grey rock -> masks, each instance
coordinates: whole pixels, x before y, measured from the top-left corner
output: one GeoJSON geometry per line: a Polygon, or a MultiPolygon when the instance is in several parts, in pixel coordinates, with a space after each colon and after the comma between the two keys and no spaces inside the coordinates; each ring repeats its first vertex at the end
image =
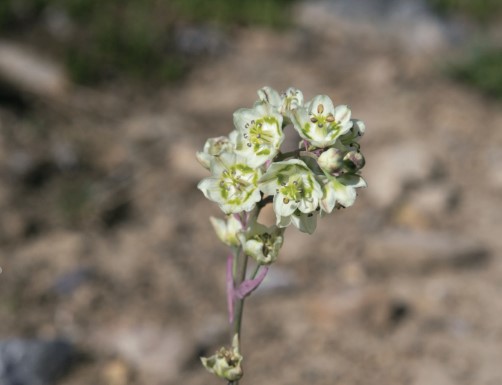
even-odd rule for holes
{"type": "Polygon", "coordinates": [[[394,271],[425,272],[440,268],[450,268],[475,267],[486,262],[490,254],[489,250],[480,242],[470,237],[448,233],[427,231],[421,232],[415,232],[400,230],[388,230],[385,232],[377,235],[367,240],[366,245],[366,253],[368,265],[374,270],[384,272],[394,271]]]}
{"type": "Polygon", "coordinates": [[[383,37],[391,37],[409,51],[414,52],[433,52],[468,36],[462,25],[454,21],[440,19],[430,9],[424,0],[384,0],[380,1],[366,0],[353,1],[349,0],[327,0],[325,1],[303,2],[300,19],[303,23],[317,15],[324,21],[311,26],[314,30],[322,27],[329,18],[334,19],[337,27],[347,33],[370,32],[376,33],[383,37]]]}
{"type": "Polygon", "coordinates": [[[484,159],[486,166],[486,172],[488,184],[495,190],[502,191],[502,152],[500,151],[500,147],[493,146],[487,150],[484,159]]]}
{"type": "Polygon", "coordinates": [[[446,183],[437,183],[433,184],[429,184],[413,191],[410,195],[411,204],[425,212],[430,213],[443,214],[451,210],[457,205],[459,197],[459,192],[456,187],[446,183]]]}
{"type": "Polygon", "coordinates": [[[175,328],[164,328],[151,324],[137,324],[135,325],[114,325],[99,331],[92,338],[96,339],[95,343],[102,346],[104,350],[117,354],[131,365],[143,375],[154,381],[171,381],[180,373],[183,367],[192,357],[194,342],[188,339],[183,332],[175,328]]]}
{"type": "Polygon", "coordinates": [[[43,97],[59,98],[65,95],[69,85],[69,81],[62,68],[55,63],[49,61],[32,51],[11,42],[0,41],[0,77],[11,85],[23,91],[43,97]]]}
{"type": "Polygon", "coordinates": [[[75,349],[70,343],[64,340],[54,340],[50,341],[13,339],[9,340],[0,341],[0,384],[5,385],[45,385],[52,384],[61,378],[70,367],[75,356],[75,349]]]}
{"type": "Polygon", "coordinates": [[[175,35],[175,43],[178,49],[183,53],[189,55],[195,55],[206,54],[215,55],[221,53],[226,48],[227,44],[223,34],[218,29],[202,26],[196,27],[182,27],[177,29],[175,35]]]}
{"type": "Polygon", "coordinates": [[[88,282],[92,278],[94,274],[94,270],[88,267],[78,267],[63,274],[57,278],[54,284],[53,289],[55,292],[61,295],[70,295],[76,291],[79,287],[88,282]]]}
{"type": "Polygon", "coordinates": [[[364,193],[369,196],[378,207],[386,207],[390,206],[400,198],[406,187],[412,184],[416,185],[425,182],[438,172],[439,169],[436,158],[426,145],[416,141],[410,141],[408,142],[395,144],[381,149],[376,153],[367,155],[367,166],[363,171],[369,187],[364,193]]]}

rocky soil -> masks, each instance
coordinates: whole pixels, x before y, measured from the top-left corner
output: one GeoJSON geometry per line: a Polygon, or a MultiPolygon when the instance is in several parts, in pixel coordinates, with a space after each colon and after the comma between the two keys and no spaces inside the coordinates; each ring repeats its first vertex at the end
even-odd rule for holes
{"type": "MultiPolygon", "coordinates": [[[[440,70],[444,57],[454,56],[467,32],[441,22],[422,9],[356,11],[344,9],[343,2],[299,4],[296,14],[297,27],[283,32],[255,29],[241,30],[215,55],[205,58],[182,84],[151,90],[114,86],[97,90],[67,85],[42,98],[38,88],[0,102],[0,269],[0,339],[68,340],[77,352],[61,383],[70,385],[219,384],[201,367],[198,357],[228,343],[224,275],[226,250],[213,233],[207,217],[220,215],[218,207],[205,199],[195,186],[206,173],[193,157],[207,137],[223,135],[232,130],[232,111],[254,103],[256,90],[266,84],[282,90],[294,84],[309,98],[320,93],[330,95],[336,102],[349,104],[355,116],[364,120],[368,128],[361,147],[368,163],[362,175],[369,181],[354,206],[323,219],[312,237],[289,228],[281,256],[264,285],[246,302],[243,342],[246,373],[242,384],[502,385],[502,236],[502,110],[499,103],[446,79],[440,70]]],[[[0,368],[0,384],[11,384],[7,371],[0,368]]]]}

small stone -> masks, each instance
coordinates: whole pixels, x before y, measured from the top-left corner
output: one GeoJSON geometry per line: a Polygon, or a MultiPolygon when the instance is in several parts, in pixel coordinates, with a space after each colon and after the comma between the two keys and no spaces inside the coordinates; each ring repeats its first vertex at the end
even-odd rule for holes
{"type": "Polygon", "coordinates": [[[488,149],[484,158],[486,165],[486,179],[488,183],[493,189],[498,191],[502,190],[502,154],[499,147],[493,147],[488,149]]]}
{"type": "Polygon", "coordinates": [[[428,231],[416,232],[397,230],[388,230],[382,234],[378,234],[366,241],[366,252],[368,263],[372,269],[379,271],[396,271],[403,270],[413,272],[425,272],[439,268],[470,267],[485,263],[489,255],[489,250],[480,242],[465,236],[453,234],[428,231]]]}
{"type": "Polygon", "coordinates": [[[418,208],[427,215],[441,215],[446,213],[455,208],[458,202],[459,196],[459,191],[455,186],[445,183],[436,183],[434,184],[429,184],[417,189],[413,190],[410,195],[409,200],[412,206],[418,208]]]}
{"type": "Polygon", "coordinates": [[[458,189],[451,185],[446,183],[436,183],[420,186],[412,190],[409,195],[396,211],[393,216],[393,219],[396,224],[405,226],[413,229],[422,230],[430,228],[436,223],[440,221],[442,216],[449,214],[458,204],[460,194],[458,189]]]}
{"type": "Polygon", "coordinates": [[[120,360],[116,359],[106,364],[102,371],[102,375],[105,385],[124,385],[128,383],[130,375],[130,371],[126,364],[120,360]]]}
{"type": "Polygon", "coordinates": [[[141,374],[153,380],[164,381],[168,382],[176,378],[181,371],[184,364],[191,358],[192,350],[192,344],[187,344],[185,337],[179,330],[172,328],[163,328],[149,324],[139,325],[119,326],[115,325],[108,329],[99,331],[94,337],[97,344],[102,346],[106,350],[113,354],[117,354],[123,359],[130,364],[141,374]]]}
{"type": "Polygon", "coordinates": [[[418,363],[417,367],[415,371],[415,379],[412,385],[452,385],[456,383],[448,374],[445,369],[444,365],[440,365],[434,362],[424,361],[418,363]]]}
{"type": "Polygon", "coordinates": [[[189,55],[199,55],[203,54],[216,55],[221,53],[225,50],[227,43],[222,33],[216,29],[209,27],[200,26],[196,27],[179,27],[175,32],[175,43],[178,49],[183,53],[189,55]]]}
{"type": "Polygon", "coordinates": [[[69,85],[69,81],[62,68],[55,63],[49,61],[28,49],[13,43],[7,42],[0,42],[0,78],[6,81],[13,86],[23,91],[28,92],[43,97],[61,97],[65,95],[69,85]]]}
{"type": "Polygon", "coordinates": [[[75,356],[75,349],[69,342],[59,339],[47,341],[39,340],[29,340],[14,339],[0,341],[0,384],[5,385],[49,385],[54,383],[60,379],[69,369],[75,356]]]}

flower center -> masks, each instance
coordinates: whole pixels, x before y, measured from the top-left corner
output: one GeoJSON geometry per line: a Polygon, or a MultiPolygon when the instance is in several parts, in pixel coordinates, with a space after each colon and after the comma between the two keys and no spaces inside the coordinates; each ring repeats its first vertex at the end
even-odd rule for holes
{"type": "Polygon", "coordinates": [[[291,201],[299,202],[304,195],[305,191],[302,179],[300,178],[291,178],[286,182],[281,183],[280,194],[284,195],[283,202],[286,204],[291,201]]]}
{"type": "Polygon", "coordinates": [[[276,136],[274,134],[267,126],[270,125],[277,124],[276,118],[271,117],[266,117],[257,120],[253,120],[250,122],[245,124],[245,131],[243,137],[248,140],[247,145],[249,147],[255,146],[256,149],[263,145],[268,146],[273,145],[276,140],[276,136]]]}
{"type": "Polygon", "coordinates": [[[235,165],[230,167],[221,174],[220,181],[220,186],[222,190],[222,195],[226,198],[231,198],[240,195],[251,186],[253,185],[253,177],[256,175],[253,169],[245,165],[235,165]]]}

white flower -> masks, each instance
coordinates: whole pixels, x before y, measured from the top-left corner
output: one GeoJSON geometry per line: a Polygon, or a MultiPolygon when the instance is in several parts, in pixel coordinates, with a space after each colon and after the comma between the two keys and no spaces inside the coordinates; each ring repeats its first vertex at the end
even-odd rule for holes
{"type": "Polygon", "coordinates": [[[260,189],[267,195],[273,195],[273,207],[277,217],[277,225],[281,227],[288,226],[291,221],[291,216],[298,210],[302,213],[308,214],[313,212],[317,209],[319,201],[322,197],[322,189],[312,172],[302,160],[296,159],[290,159],[290,160],[273,163],[268,169],[259,182],[260,189]]]}
{"type": "Polygon", "coordinates": [[[353,205],[357,196],[355,188],[366,187],[366,183],[362,177],[354,174],[355,175],[345,175],[335,178],[325,178],[323,188],[323,196],[320,202],[321,211],[330,214],[337,204],[343,207],[348,207],[353,205]]]}
{"type": "Polygon", "coordinates": [[[274,226],[269,228],[256,222],[249,234],[245,238],[247,239],[242,239],[243,249],[245,254],[254,258],[258,264],[263,265],[273,263],[277,259],[279,251],[282,246],[284,240],[283,236],[284,230],[274,226]]]}
{"type": "Polygon", "coordinates": [[[261,176],[260,169],[249,166],[246,159],[235,154],[224,152],[211,160],[211,167],[212,177],[206,178],[200,181],[197,187],[202,191],[207,198],[219,204],[222,211],[227,214],[245,211],[250,212],[261,198],[260,192],[257,185],[258,181],[261,176]]]}
{"type": "Polygon", "coordinates": [[[268,103],[278,110],[280,110],[280,108],[282,104],[282,100],[281,96],[277,91],[270,87],[266,86],[264,87],[263,87],[257,91],[259,99],[262,102],[268,103]]]}
{"type": "Polygon", "coordinates": [[[235,144],[237,133],[235,130],[230,133],[229,137],[223,136],[212,138],[208,138],[204,145],[203,150],[196,153],[196,157],[200,164],[207,169],[209,169],[211,160],[214,157],[219,155],[224,152],[234,152],[235,144]]]}
{"type": "Polygon", "coordinates": [[[223,347],[218,350],[215,354],[209,357],[201,357],[202,364],[209,372],[214,374],[219,377],[231,382],[238,381],[243,375],[243,371],[241,365],[243,358],[239,351],[238,336],[236,333],[233,339],[232,347],[231,349],[223,347]]]}
{"type": "Polygon", "coordinates": [[[324,95],[318,95],[311,100],[305,107],[298,108],[292,112],[291,119],[295,128],[302,138],[306,140],[316,147],[324,148],[333,145],[340,136],[346,134],[354,123],[350,120],[351,112],[347,105],[342,105],[335,107],[329,97],[324,95]]]}
{"type": "Polygon", "coordinates": [[[284,134],[282,130],[282,125],[283,117],[270,105],[266,103],[258,103],[251,109],[241,108],[234,113],[234,124],[237,129],[238,133],[235,152],[247,159],[247,164],[252,167],[258,167],[274,157],[278,152],[281,145],[284,139],[284,134]]]}
{"type": "Polygon", "coordinates": [[[290,111],[294,110],[303,105],[303,95],[301,91],[293,87],[288,88],[286,91],[280,94],[275,90],[270,87],[263,87],[262,89],[258,90],[258,94],[260,101],[270,104],[272,106],[280,113],[284,116],[288,116],[290,111]]]}
{"type": "Polygon", "coordinates": [[[352,123],[353,124],[351,129],[345,134],[340,137],[340,141],[345,145],[354,145],[359,139],[361,137],[364,135],[366,127],[365,128],[365,124],[362,120],[356,119],[351,119],[352,123]]]}
{"type": "Polygon", "coordinates": [[[240,220],[239,220],[233,215],[228,215],[226,222],[225,220],[213,217],[210,217],[210,220],[217,235],[222,242],[230,246],[235,247],[240,246],[239,234],[243,231],[243,226],[240,220]]]}
{"type": "Polygon", "coordinates": [[[317,213],[308,213],[308,214],[297,212],[291,216],[291,221],[295,227],[296,227],[301,231],[306,233],[311,234],[315,231],[317,223],[317,213]]]}

